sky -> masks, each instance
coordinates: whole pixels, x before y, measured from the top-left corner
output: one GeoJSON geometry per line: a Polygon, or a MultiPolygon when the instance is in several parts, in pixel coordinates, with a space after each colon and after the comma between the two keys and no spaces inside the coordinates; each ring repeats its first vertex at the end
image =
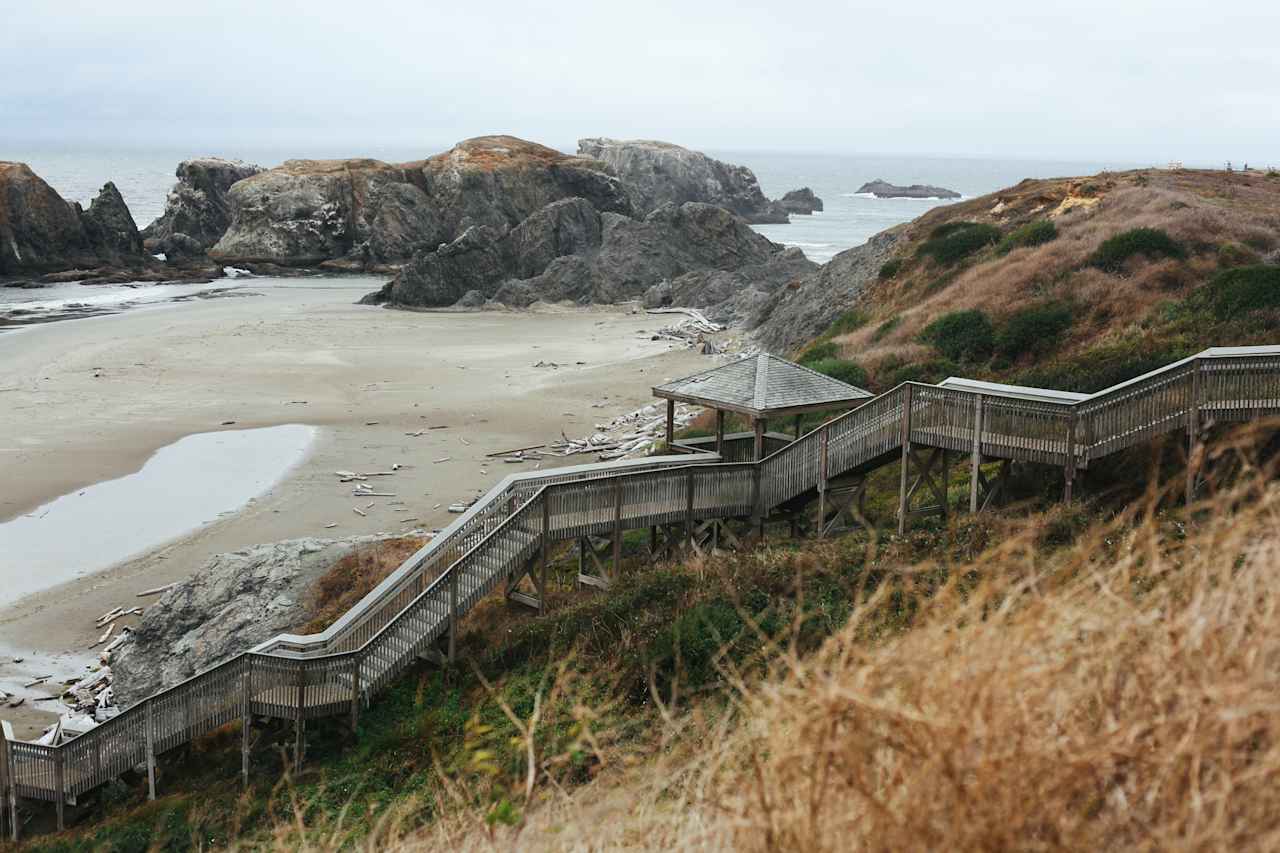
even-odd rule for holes
{"type": "Polygon", "coordinates": [[[570,150],[581,136],[660,138],[706,149],[1041,158],[1280,163],[1280,4],[1273,0],[1008,2],[1001,0],[824,3],[741,0],[546,3],[499,0],[438,2],[218,0],[0,0],[0,142],[131,147],[243,145],[363,150],[420,147],[425,156],[471,136],[502,131],[570,150]]]}

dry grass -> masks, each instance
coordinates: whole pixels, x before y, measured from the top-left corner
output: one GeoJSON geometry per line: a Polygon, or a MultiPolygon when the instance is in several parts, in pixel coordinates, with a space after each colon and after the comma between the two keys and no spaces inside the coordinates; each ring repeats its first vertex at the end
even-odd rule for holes
{"type": "Polygon", "coordinates": [[[324,630],[420,548],[426,540],[414,536],[387,540],[359,548],[337,562],[312,585],[308,607],[312,618],[298,629],[300,633],[316,633],[324,630]]]}

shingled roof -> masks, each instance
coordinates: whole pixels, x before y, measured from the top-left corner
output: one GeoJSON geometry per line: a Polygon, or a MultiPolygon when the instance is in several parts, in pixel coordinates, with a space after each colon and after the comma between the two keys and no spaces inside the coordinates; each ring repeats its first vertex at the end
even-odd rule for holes
{"type": "Polygon", "coordinates": [[[654,396],[750,415],[757,418],[835,408],[859,402],[874,396],[869,392],[773,355],[760,354],[654,387],[654,396]]]}

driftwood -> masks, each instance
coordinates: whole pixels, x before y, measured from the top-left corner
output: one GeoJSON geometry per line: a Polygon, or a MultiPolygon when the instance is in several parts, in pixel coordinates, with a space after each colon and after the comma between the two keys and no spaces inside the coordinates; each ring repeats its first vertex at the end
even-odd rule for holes
{"type": "Polygon", "coordinates": [[[545,443],[528,446],[484,454],[488,458],[511,455],[512,454],[522,453],[525,451],[534,450],[546,447],[545,443]]]}
{"type": "Polygon", "coordinates": [[[176,582],[162,586],[147,590],[137,593],[137,597],[146,597],[160,594],[178,585],[176,582]]]}

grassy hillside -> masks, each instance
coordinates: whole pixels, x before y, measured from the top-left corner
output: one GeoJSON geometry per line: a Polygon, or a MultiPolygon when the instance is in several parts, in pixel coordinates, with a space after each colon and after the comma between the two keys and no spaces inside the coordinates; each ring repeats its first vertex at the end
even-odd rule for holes
{"type": "Polygon", "coordinates": [[[877,279],[804,356],[808,361],[839,359],[853,362],[873,388],[885,389],[907,379],[935,381],[953,374],[1090,392],[1214,344],[1274,343],[1280,323],[1280,173],[1143,170],[1081,178],[1024,181],[1009,190],[933,210],[904,227],[904,236],[877,279]]]}

